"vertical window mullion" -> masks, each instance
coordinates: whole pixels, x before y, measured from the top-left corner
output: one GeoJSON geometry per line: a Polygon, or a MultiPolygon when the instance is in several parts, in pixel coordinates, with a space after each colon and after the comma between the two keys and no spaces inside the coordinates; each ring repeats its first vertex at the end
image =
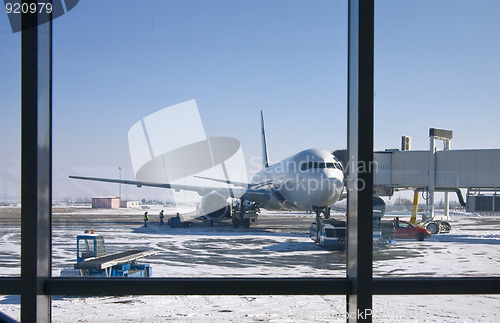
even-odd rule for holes
{"type": "MultiPolygon", "coordinates": [[[[38,26],[38,22],[43,20],[42,14],[38,13],[33,14],[28,12],[21,17],[21,143],[21,297],[21,322],[49,322],[51,317],[51,297],[45,294],[45,284],[51,275],[51,138],[51,87],[52,31],[50,18],[47,23],[38,26]]],[[[29,2],[37,4],[34,0],[29,2]]]]}
{"type": "Polygon", "coordinates": [[[373,60],[374,0],[349,0],[348,27],[348,163],[347,168],[348,210],[347,214],[348,228],[347,251],[347,276],[351,283],[351,291],[347,298],[348,321],[371,321],[373,288],[372,287],[372,245],[373,225],[372,221],[373,205],[373,175],[370,168],[373,162],[373,60]]]}

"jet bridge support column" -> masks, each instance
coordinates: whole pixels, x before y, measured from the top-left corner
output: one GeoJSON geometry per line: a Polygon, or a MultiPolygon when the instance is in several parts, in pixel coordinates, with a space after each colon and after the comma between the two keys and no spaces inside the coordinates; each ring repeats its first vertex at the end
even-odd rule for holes
{"type": "MultiPolygon", "coordinates": [[[[452,138],[452,131],[442,129],[430,128],[429,131],[430,147],[429,162],[428,185],[428,190],[429,194],[428,201],[428,206],[426,220],[432,220],[434,217],[434,194],[435,188],[436,168],[436,152],[435,139],[444,140],[444,149],[448,150],[450,146],[450,141],[452,138]]],[[[445,209],[445,213],[448,217],[449,209],[448,205],[449,203],[449,198],[447,194],[445,194],[446,204],[445,209]]]]}
{"type": "MultiPolygon", "coordinates": [[[[444,216],[446,220],[449,220],[449,192],[445,192],[444,203],[444,216]]],[[[451,142],[450,140],[445,140],[444,143],[444,150],[450,150],[450,146],[451,142]]]]}
{"type": "Polygon", "coordinates": [[[428,180],[428,190],[427,213],[425,220],[429,220],[434,218],[434,199],[435,177],[435,155],[436,151],[435,144],[435,137],[431,135],[430,138],[430,152],[428,180]]]}

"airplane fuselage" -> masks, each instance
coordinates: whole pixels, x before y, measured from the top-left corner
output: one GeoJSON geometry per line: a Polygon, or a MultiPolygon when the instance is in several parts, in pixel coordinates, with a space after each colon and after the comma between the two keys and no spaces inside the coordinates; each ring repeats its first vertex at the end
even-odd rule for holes
{"type": "Polygon", "coordinates": [[[255,188],[270,189],[271,193],[269,199],[262,207],[266,209],[277,210],[296,210],[311,211],[315,207],[327,207],[332,205],[340,199],[343,189],[343,183],[344,175],[340,161],[328,151],[316,149],[308,149],[261,170],[252,178],[252,183],[263,183],[255,188]]]}

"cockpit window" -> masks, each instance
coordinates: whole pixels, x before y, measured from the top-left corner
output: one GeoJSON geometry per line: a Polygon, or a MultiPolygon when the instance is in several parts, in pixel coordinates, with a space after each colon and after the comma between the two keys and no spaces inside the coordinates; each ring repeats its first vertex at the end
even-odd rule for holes
{"type": "Polygon", "coordinates": [[[342,170],[341,166],[339,163],[325,162],[306,162],[301,165],[301,171],[306,171],[310,169],[319,169],[330,168],[334,168],[342,170]]]}

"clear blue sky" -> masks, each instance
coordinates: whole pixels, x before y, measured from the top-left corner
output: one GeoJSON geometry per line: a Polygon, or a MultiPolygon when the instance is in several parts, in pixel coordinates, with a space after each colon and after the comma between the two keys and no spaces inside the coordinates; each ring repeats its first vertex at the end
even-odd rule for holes
{"type": "MultiPolygon", "coordinates": [[[[118,194],[112,185],[75,184],[66,177],[70,174],[118,177],[118,166],[124,168],[122,177],[133,178],[127,143],[127,131],[138,120],[162,108],[195,98],[208,136],[228,136],[240,139],[246,159],[260,156],[260,109],[265,113],[270,160],[279,160],[303,149],[313,147],[331,150],[346,147],[347,35],[347,1],[326,0],[322,1],[110,1],[82,0],[73,10],[54,21],[53,111],[54,127],[54,197],[108,194],[118,194]]],[[[375,149],[399,148],[401,135],[411,135],[414,149],[428,149],[428,127],[453,129],[452,148],[500,148],[497,116],[500,105],[500,35],[500,1],[432,1],[386,0],[375,2],[375,149]]],[[[0,103],[3,116],[0,120],[0,173],[3,182],[0,186],[0,198],[18,196],[19,158],[20,34],[11,34],[6,13],[0,13],[0,103]]],[[[122,188],[131,197],[148,193],[133,188],[122,188]]]]}

